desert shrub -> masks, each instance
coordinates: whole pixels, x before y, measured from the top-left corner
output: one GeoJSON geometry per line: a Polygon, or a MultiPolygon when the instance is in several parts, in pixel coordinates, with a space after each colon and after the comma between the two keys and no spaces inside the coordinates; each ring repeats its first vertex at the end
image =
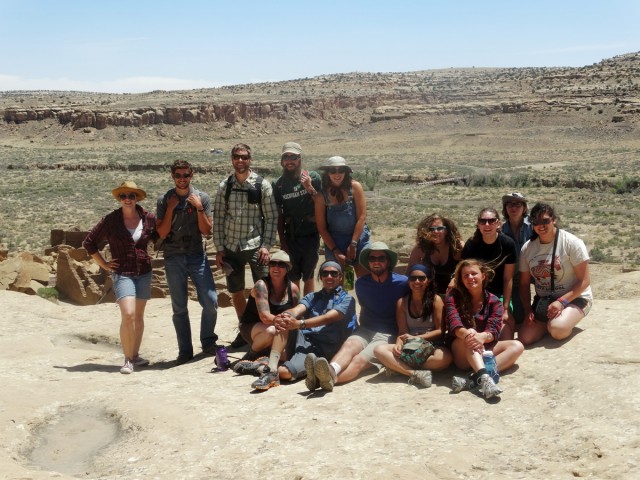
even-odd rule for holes
{"type": "Polygon", "coordinates": [[[45,299],[50,300],[57,300],[59,296],[59,293],[55,287],[42,287],[37,290],[37,295],[45,299]]]}
{"type": "Polygon", "coordinates": [[[623,175],[623,178],[614,184],[613,189],[613,193],[619,194],[632,193],[640,188],[640,178],[630,178],[623,175]]]}

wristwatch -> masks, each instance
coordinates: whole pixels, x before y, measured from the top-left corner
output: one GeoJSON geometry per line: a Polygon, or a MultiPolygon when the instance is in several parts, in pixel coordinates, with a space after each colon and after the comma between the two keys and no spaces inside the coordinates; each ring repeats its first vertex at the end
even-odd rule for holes
{"type": "Polygon", "coordinates": [[[356,240],[352,240],[350,244],[351,246],[356,247],[357,247],[358,243],[356,240]]]}
{"type": "Polygon", "coordinates": [[[301,319],[300,321],[300,325],[299,329],[305,329],[306,327],[306,323],[305,319],[301,319]]]}

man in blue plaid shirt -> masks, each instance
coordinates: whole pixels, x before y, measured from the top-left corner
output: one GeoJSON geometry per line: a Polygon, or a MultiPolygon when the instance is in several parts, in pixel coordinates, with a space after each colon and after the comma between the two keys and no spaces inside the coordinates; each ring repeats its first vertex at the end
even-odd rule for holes
{"type": "Polygon", "coordinates": [[[259,182],[259,176],[251,170],[251,150],[248,145],[240,143],[232,148],[231,157],[234,174],[220,183],[214,204],[214,241],[217,251],[216,260],[218,268],[224,269],[226,276],[228,290],[231,295],[238,318],[242,315],[246,306],[246,300],[244,295],[245,283],[245,265],[249,262],[254,282],[268,274],[269,250],[275,244],[277,227],[277,209],[273,195],[271,183],[267,181],[259,182]]]}

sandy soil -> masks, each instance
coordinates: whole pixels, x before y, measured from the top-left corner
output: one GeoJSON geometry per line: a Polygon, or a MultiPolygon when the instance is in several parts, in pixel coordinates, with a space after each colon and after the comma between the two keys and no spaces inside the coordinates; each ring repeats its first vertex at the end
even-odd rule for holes
{"type": "MultiPolygon", "coordinates": [[[[0,477],[10,479],[80,478],[162,479],[166,478],[305,479],[348,478],[564,478],[632,479],[640,476],[637,452],[640,447],[639,344],[632,332],[640,320],[637,307],[640,294],[640,272],[621,273],[618,267],[593,265],[596,303],[570,340],[561,342],[546,340],[526,351],[515,369],[500,379],[504,392],[499,400],[489,402],[469,392],[452,394],[449,387],[454,368],[434,376],[435,385],[420,391],[398,377],[388,379],[375,372],[325,394],[307,392],[302,381],[256,394],[249,386],[254,377],[236,376],[233,372],[211,373],[213,358],[198,357],[191,363],[174,368],[176,345],[168,299],[149,301],[142,354],[153,362],[129,376],[119,374],[121,355],[116,341],[120,315],[114,304],[78,307],[0,290],[2,310],[0,345],[3,366],[0,399],[0,477]],[[623,300],[610,294],[623,289],[623,300]]],[[[235,337],[233,309],[220,309],[218,332],[225,342],[235,337]]]]}

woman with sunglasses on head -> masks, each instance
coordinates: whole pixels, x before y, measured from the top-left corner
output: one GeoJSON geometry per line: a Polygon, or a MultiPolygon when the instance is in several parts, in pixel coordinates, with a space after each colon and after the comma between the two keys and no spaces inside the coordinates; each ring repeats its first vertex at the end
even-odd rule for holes
{"type": "Polygon", "coordinates": [[[315,214],[318,230],[325,244],[325,259],[337,261],[342,267],[346,264],[352,264],[358,277],[368,273],[357,261],[362,250],[370,244],[370,230],[366,223],[366,202],[363,188],[360,183],[352,179],[352,170],[346,163],[343,157],[335,156],[328,159],[320,169],[323,173],[322,180],[322,195],[314,196],[315,214]]]}
{"type": "Polygon", "coordinates": [[[460,262],[456,268],[453,285],[445,300],[445,312],[447,327],[447,344],[451,346],[451,350],[456,367],[465,370],[471,368],[474,372],[467,378],[454,376],[452,388],[455,393],[477,387],[485,398],[491,398],[500,394],[502,390],[497,386],[485,367],[483,356],[484,350],[492,350],[495,357],[497,371],[501,372],[513,366],[524,350],[522,343],[517,340],[498,340],[502,324],[503,312],[503,305],[497,297],[488,291],[488,285],[494,273],[484,262],[474,259],[465,259],[460,262]]]}
{"type": "Polygon", "coordinates": [[[407,274],[414,264],[430,265],[434,271],[434,281],[436,292],[443,297],[446,293],[454,274],[455,268],[461,257],[461,253],[464,245],[456,225],[452,220],[438,214],[431,214],[420,221],[417,228],[416,239],[416,244],[411,253],[408,261],[407,274]]]}
{"type": "Polygon", "coordinates": [[[120,338],[125,358],[120,372],[124,374],[134,373],[134,367],[148,365],[149,361],[139,356],[139,351],[144,330],[144,312],[147,300],[151,297],[151,287],[152,273],[151,258],[147,251],[148,243],[157,239],[155,215],[145,210],[137,203],[146,198],[146,192],[131,181],[125,181],[111,193],[120,203],[120,207],[104,217],[92,228],[83,242],[83,246],[99,266],[111,274],[116,300],[119,306],[121,315],[120,338]],[[111,259],[107,261],[99,250],[99,245],[106,240],[109,245],[111,259]]]}
{"type": "Polygon", "coordinates": [[[554,339],[561,340],[571,335],[573,329],[589,312],[593,299],[590,286],[589,255],[585,245],[581,239],[557,226],[558,219],[552,206],[545,203],[538,203],[531,209],[531,221],[534,232],[533,238],[524,245],[519,259],[520,281],[520,295],[524,308],[525,320],[520,329],[518,338],[527,346],[539,340],[548,332],[554,339]],[[531,305],[530,279],[534,280],[536,294],[531,305]]]}
{"type": "Polygon", "coordinates": [[[255,362],[261,355],[268,354],[277,331],[275,321],[277,315],[296,306],[299,301],[299,290],[296,284],[290,281],[288,273],[291,268],[290,256],[285,252],[280,250],[271,255],[268,265],[268,276],[257,281],[251,291],[245,310],[240,319],[240,333],[244,339],[250,346],[249,352],[234,366],[235,373],[260,375],[266,361],[255,362]]]}
{"type": "Polygon", "coordinates": [[[434,281],[434,269],[430,266],[417,264],[410,267],[408,273],[408,283],[410,290],[410,294],[398,300],[396,307],[396,319],[398,327],[398,334],[395,344],[380,345],[375,348],[374,353],[378,360],[390,370],[400,373],[409,377],[409,383],[421,387],[429,387],[431,383],[431,371],[446,369],[452,361],[452,355],[442,342],[444,330],[443,325],[443,299],[436,293],[434,281]],[[415,350],[408,349],[408,344],[417,340],[419,347],[415,350]]]}
{"type": "Polygon", "coordinates": [[[511,238],[503,234],[500,230],[501,223],[498,212],[493,208],[487,207],[480,211],[477,218],[477,227],[473,237],[466,242],[462,252],[462,259],[472,258],[485,262],[495,273],[492,280],[488,284],[487,289],[501,300],[504,306],[502,318],[503,327],[500,339],[514,339],[515,323],[510,308],[513,289],[513,278],[516,267],[517,255],[515,243],[511,238]]]}
{"type": "MultiPolygon", "coordinates": [[[[531,237],[533,233],[533,229],[529,219],[527,201],[525,196],[518,192],[515,192],[502,196],[502,213],[504,221],[501,228],[502,233],[514,240],[516,247],[516,253],[519,257],[522,247],[531,237]]],[[[513,293],[511,299],[513,308],[512,312],[517,327],[524,321],[524,308],[521,301],[520,296],[516,291],[518,288],[520,277],[516,261],[516,266],[513,279],[513,293]]]]}

